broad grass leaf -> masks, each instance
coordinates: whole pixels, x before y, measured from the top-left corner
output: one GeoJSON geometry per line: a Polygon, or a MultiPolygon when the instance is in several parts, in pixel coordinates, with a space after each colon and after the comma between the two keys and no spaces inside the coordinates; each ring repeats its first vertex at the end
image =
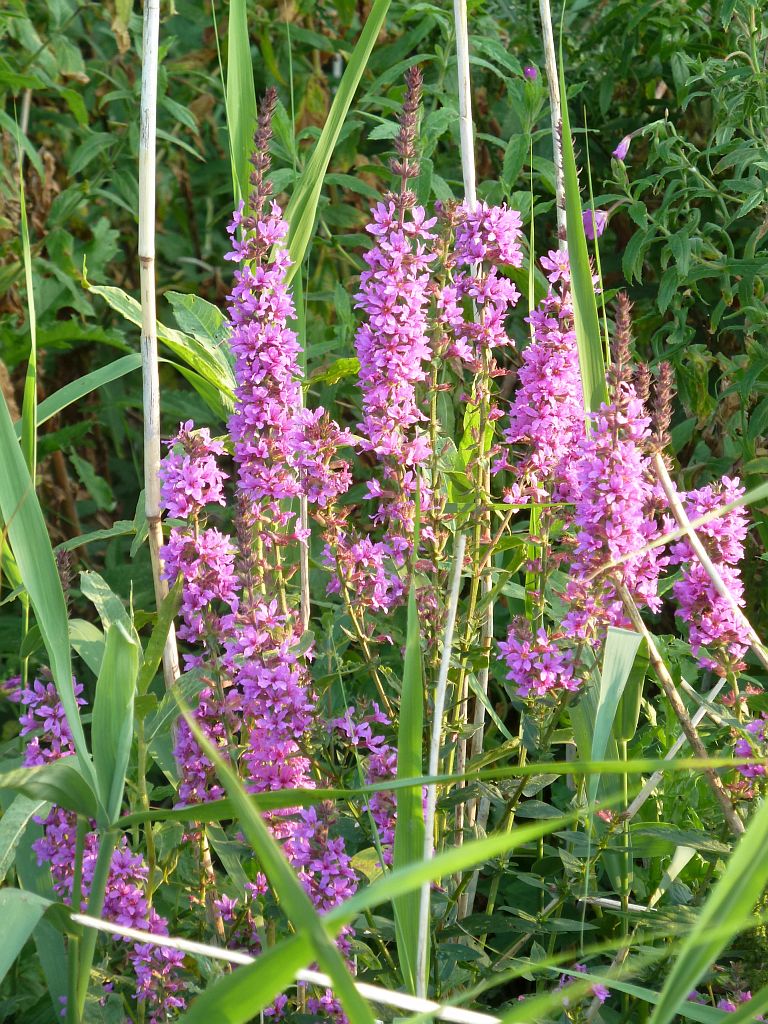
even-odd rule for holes
{"type": "Polygon", "coordinates": [[[180,607],[182,596],[182,581],[181,576],[162,601],[158,610],[157,619],[144,653],[143,661],[137,682],[137,692],[141,695],[145,694],[161,663],[166,640],[172,623],[180,607]]]}
{"type": "Polygon", "coordinates": [[[45,816],[49,805],[45,800],[31,798],[21,793],[14,798],[0,820],[0,883],[4,881],[7,873],[14,861],[16,850],[32,817],[36,815],[45,816]]]}
{"type": "Polygon", "coordinates": [[[219,979],[193,1001],[189,1008],[179,1019],[179,1024],[210,1024],[213,1020],[219,1024],[246,1024],[253,1019],[281,993],[294,982],[297,972],[309,964],[313,956],[313,948],[308,935],[298,934],[263,952],[254,964],[240,967],[229,974],[219,979]]]}
{"type": "Polygon", "coordinates": [[[669,1024],[685,1002],[688,995],[734,936],[748,927],[749,916],[757,900],[763,892],[768,878],[768,867],[764,856],[768,837],[768,801],[763,801],[757,808],[746,831],[737,844],[722,875],[710,893],[701,909],[697,920],[678,953],[660,995],[659,1001],[650,1020],[650,1024],[669,1024]]]}
{"type": "MultiPolygon", "coordinates": [[[[141,368],[141,356],[137,352],[122,357],[105,366],[91,372],[66,385],[41,402],[37,409],[38,426],[57,415],[69,406],[106,384],[118,379],[141,368]]],[[[21,437],[21,423],[16,423],[16,435],[21,437]]]]}
{"type": "Polygon", "coordinates": [[[586,411],[595,411],[607,398],[604,357],[595,292],[583,222],[579,183],[568,111],[567,95],[563,70],[562,40],[561,38],[559,78],[562,103],[562,154],[565,194],[567,239],[571,273],[574,320],[585,407],[586,411]]]}
{"type": "Polygon", "coordinates": [[[97,683],[93,708],[92,741],[93,755],[101,800],[111,824],[117,819],[121,806],[133,732],[133,710],[139,664],[139,646],[136,640],[119,621],[107,628],[105,648],[97,683]]]}
{"type": "Polygon", "coordinates": [[[226,109],[230,143],[230,155],[235,203],[247,199],[250,191],[250,176],[254,134],[257,122],[257,105],[252,63],[246,4],[245,0],[231,0],[229,8],[227,44],[226,109]]]}
{"type": "Polygon", "coordinates": [[[14,961],[51,904],[45,899],[37,894],[14,888],[7,887],[0,890],[0,917],[3,923],[3,940],[0,944],[0,983],[4,978],[14,961]]]}
{"type": "Polygon", "coordinates": [[[98,808],[95,794],[76,767],[74,758],[68,757],[41,766],[20,768],[0,774],[0,789],[13,790],[35,800],[43,800],[76,812],[87,817],[96,817],[98,808]]]}
{"type": "Polygon", "coordinates": [[[53,552],[40,505],[18,442],[6,403],[0,403],[0,509],[15,560],[35,614],[35,619],[42,635],[55,683],[84,774],[95,783],[95,778],[82,727],[73,687],[66,604],[53,552]]]}
{"type": "MultiPolygon", "coordinates": [[[[609,626],[604,646],[590,756],[590,761],[599,761],[603,759],[613,728],[619,704],[632,669],[642,637],[633,631],[609,626]]],[[[600,779],[600,775],[592,775],[589,780],[588,792],[591,804],[595,800],[600,779]]]]}
{"type": "Polygon", "coordinates": [[[302,262],[311,238],[325,174],[355,93],[389,9],[390,0],[374,0],[359,39],[350,55],[323,129],[306,166],[303,170],[298,184],[286,208],[285,215],[289,225],[288,244],[292,265],[288,272],[287,280],[291,279],[302,262]]]}
{"type": "MultiPolygon", "coordinates": [[[[422,775],[424,699],[424,687],[419,620],[416,602],[415,586],[411,583],[407,611],[407,628],[397,747],[398,751],[397,779],[414,778],[422,775]]],[[[397,814],[393,853],[393,865],[396,870],[421,860],[424,854],[425,825],[424,821],[421,789],[414,787],[397,790],[397,814]]],[[[420,904],[420,892],[413,892],[394,900],[396,935],[400,965],[406,985],[411,992],[416,992],[420,904]]]]}

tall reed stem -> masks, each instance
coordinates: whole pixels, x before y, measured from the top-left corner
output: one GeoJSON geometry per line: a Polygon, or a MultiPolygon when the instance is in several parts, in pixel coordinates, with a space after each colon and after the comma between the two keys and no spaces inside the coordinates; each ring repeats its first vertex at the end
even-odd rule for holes
{"type": "Polygon", "coordinates": [[[566,249],[566,224],[565,193],[561,135],[562,125],[561,98],[550,4],[549,0],[539,0],[539,5],[546,73],[549,89],[553,155],[555,171],[556,205],[558,236],[558,245],[561,250],[566,249]]]}
{"type": "MultiPolygon", "coordinates": [[[[432,776],[438,775],[447,687],[466,541],[466,534],[460,533],[456,541],[447,615],[441,659],[433,706],[432,729],[428,774],[432,776]]],[[[430,897],[430,883],[422,885],[419,918],[419,931],[417,961],[417,995],[423,998],[427,993],[427,952],[429,941],[430,897]]],[[[427,797],[425,815],[424,861],[429,862],[434,856],[434,829],[437,786],[433,784],[427,787],[427,797]]]]}
{"type": "MultiPolygon", "coordinates": [[[[162,565],[159,552],[163,542],[161,519],[161,499],[159,473],[161,455],[160,440],[160,405],[155,284],[155,195],[156,169],[156,116],[160,6],[158,0],[145,0],[144,7],[139,159],[139,232],[138,251],[140,266],[142,375],[143,379],[145,505],[156,602],[158,607],[168,592],[167,583],[161,577],[162,565]]],[[[174,627],[172,623],[164,648],[163,663],[165,684],[169,688],[179,676],[179,663],[174,627]]]]}

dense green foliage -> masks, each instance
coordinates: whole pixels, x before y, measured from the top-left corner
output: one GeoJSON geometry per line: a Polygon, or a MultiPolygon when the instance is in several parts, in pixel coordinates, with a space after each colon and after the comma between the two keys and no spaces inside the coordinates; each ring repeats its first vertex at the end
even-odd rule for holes
{"type": "MultiPolygon", "coordinates": [[[[132,840],[154,842],[158,908],[171,919],[197,881],[183,823],[200,819],[173,812],[171,730],[179,711],[158,674],[162,641],[177,604],[156,609],[143,506],[137,238],[141,12],[130,1],[9,0],[0,13],[0,378],[13,421],[22,407],[33,320],[37,347],[37,493],[41,508],[26,497],[23,455],[3,456],[0,657],[5,677],[50,670],[58,683],[69,677],[69,637],[93,719],[85,718],[99,784],[65,764],[34,780],[9,775],[0,794],[0,877],[47,898],[52,892],[29,847],[42,801],[54,801],[98,822],[104,850],[127,806],[132,840]],[[32,318],[26,278],[16,139],[21,141],[34,299],[32,318]],[[45,542],[45,528],[59,557],[70,552],[65,596],[45,542]],[[141,821],[148,804],[160,809],[154,827],[141,821]]],[[[490,800],[489,840],[444,850],[444,878],[482,866],[474,914],[455,916],[461,893],[435,890],[430,996],[506,1015],[503,1020],[643,1021],[663,988],[657,1021],[681,1020],[678,1003],[697,984],[711,1005],[689,1004],[682,1016],[709,1023],[725,1017],[713,1007],[720,997],[767,986],[768,939],[749,912],[764,908],[766,808],[759,809],[738,852],[699,767],[671,771],[631,825],[631,870],[621,829],[572,828],[573,774],[560,757],[611,762],[590,784],[578,773],[577,792],[621,804],[650,774],[681,733],[679,723],[648,666],[645,647],[617,636],[590,669],[594,691],[543,737],[504,684],[502,666],[492,669],[485,750],[470,761],[467,787],[440,790],[443,824],[468,800],[490,800]],[[615,982],[611,1003],[590,1009],[590,977],[575,987],[572,1014],[556,993],[557,970],[582,959],[615,982]],[[624,900],[588,911],[579,896],[624,900]],[[618,979],[624,946],[631,947],[631,971],[618,979]],[[658,966],[684,950],[671,975],[658,966]]],[[[651,365],[672,361],[677,391],[670,450],[685,488],[739,475],[749,491],[763,484],[768,466],[768,354],[765,304],[768,191],[765,3],[701,1],[570,3],[563,17],[564,74],[584,204],[611,211],[598,254],[608,316],[617,292],[625,286],[634,306],[634,357],[651,365]],[[611,154],[627,134],[633,137],[623,162],[611,154]]],[[[234,388],[222,310],[232,283],[225,228],[234,203],[226,104],[229,5],[174,0],[162,5],[157,181],[157,284],[164,438],[186,419],[222,435],[234,388]]],[[[352,338],[359,320],[354,304],[370,207],[395,181],[388,163],[403,99],[403,73],[417,62],[425,75],[415,196],[424,205],[462,199],[453,5],[392,0],[333,150],[304,260],[294,280],[305,347],[309,406],[323,405],[353,431],[361,416],[352,338]]],[[[283,940],[248,992],[256,1014],[310,961],[347,984],[333,937],[354,917],[360,932],[352,948],[361,978],[391,989],[411,988],[415,936],[400,920],[419,906],[418,852],[395,853],[398,872],[380,877],[375,849],[361,841],[350,815],[340,825],[368,885],[320,923],[227,764],[218,768],[227,795],[204,831],[231,892],[263,864],[299,937],[283,940]]],[[[469,6],[478,196],[517,209],[540,254],[555,244],[555,172],[537,4],[478,0],[469,6]]],[[[271,180],[283,207],[296,193],[372,4],[270,1],[246,6],[256,95],[277,86],[271,180]]],[[[62,914],[2,889],[18,958],[0,984],[0,1021],[47,1022],[66,987],[62,914]]],[[[312,566],[318,690],[331,711],[375,694],[346,610],[324,600],[319,538],[313,539],[312,566]]],[[[531,611],[530,519],[503,542],[494,561],[497,640],[518,610],[531,611]]],[[[765,556],[768,504],[753,502],[744,573],[748,616],[760,636],[768,632],[765,556]]],[[[380,668],[411,699],[421,686],[414,617],[401,611],[380,668]]],[[[649,621],[676,683],[709,689],[666,607],[649,621]]],[[[209,988],[208,1020],[244,1004],[238,981],[208,959],[190,960],[191,994],[209,988]]],[[[361,780],[355,755],[327,742],[329,798],[351,809],[361,780]]],[[[737,699],[699,727],[708,754],[726,767],[742,714],[737,699]]],[[[509,272],[525,298],[510,317],[510,335],[526,338],[525,315],[546,290],[546,277],[525,267],[509,272]]],[[[11,772],[22,764],[17,707],[0,697],[0,769],[11,772]]],[[[97,999],[93,984],[83,1020],[124,1021],[129,997],[97,999]]],[[[750,712],[768,711],[764,668],[751,656],[738,685],[755,687],[750,712]]],[[[462,438],[461,401],[441,395],[440,418],[448,437],[462,438]]],[[[219,941],[212,928],[179,913],[185,939],[219,941]]],[[[460,491],[468,468],[445,449],[441,468],[460,491]]],[[[202,683],[191,671],[182,680],[183,699],[193,703],[202,683]]],[[[10,422],[2,419],[0,445],[16,453],[10,422]]],[[[418,818],[418,787],[397,802],[418,818]]],[[[449,551],[443,551],[440,582],[448,581],[449,551]]],[[[475,688],[482,658],[468,672],[475,688]]]]}

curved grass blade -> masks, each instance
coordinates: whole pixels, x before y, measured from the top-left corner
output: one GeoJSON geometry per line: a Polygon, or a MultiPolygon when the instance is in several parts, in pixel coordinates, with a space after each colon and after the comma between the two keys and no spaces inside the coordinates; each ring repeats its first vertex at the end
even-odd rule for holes
{"type": "MultiPolygon", "coordinates": [[[[613,727],[621,698],[630,675],[641,640],[640,635],[630,630],[613,627],[609,627],[604,648],[603,658],[593,730],[590,761],[600,761],[604,756],[613,727]]],[[[590,803],[594,803],[600,779],[599,774],[590,775],[588,790],[590,803]]]]}
{"type": "Polygon", "coordinates": [[[30,353],[25,378],[21,419],[21,435],[22,449],[31,479],[35,480],[37,461],[37,348],[36,323],[32,269],[32,262],[22,165],[21,148],[19,149],[18,175],[19,179],[20,220],[23,259],[27,298],[27,306],[30,337],[30,353]]]}
{"type": "Polygon", "coordinates": [[[324,127],[285,211],[285,216],[289,224],[288,246],[292,264],[288,271],[286,280],[290,281],[303,261],[312,233],[318,204],[326,171],[353,98],[379,33],[385,21],[391,0],[374,0],[363,30],[351,54],[332,104],[324,127]]]}
{"type": "Polygon", "coordinates": [[[179,1019],[179,1024],[209,1024],[213,1020],[219,1024],[244,1024],[254,1018],[280,994],[294,982],[298,971],[309,963],[314,955],[308,935],[298,934],[265,951],[254,964],[242,967],[216,981],[194,1000],[187,1011],[179,1019]]]}
{"type": "Polygon", "coordinates": [[[559,63],[559,75],[562,104],[562,151],[565,193],[567,239],[571,273],[574,320],[585,407],[588,412],[597,410],[602,402],[607,401],[605,367],[597,306],[583,222],[579,183],[569,117],[563,65],[562,36],[561,32],[559,63]]]}
{"type": "Polygon", "coordinates": [[[712,890],[700,912],[699,916],[677,956],[661,992],[659,1000],[650,1020],[650,1024],[669,1024],[700,979],[733,937],[745,928],[754,905],[764,889],[768,875],[764,853],[768,839],[768,801],[764,801],[757,809],[746,831],[737,844],[720,879],[712,890]]]}
{"type": "Polygon", "coordinates": [[[3,922],[3,941],[0,945],[0,983],[4,978],[14,961],[51,904],[45,899],[37,894],[8,887],[0,890],[0,916],[3,922]]]}
{"type": "Polygon", "coordinates": [[[237,813],[240,826],[260,860],[263,869],[288,917],[299,933],[307,936],[319,964],[332,978],[335,993],[348,1017],[357,1024],[374,1024],[374,1019],[368,1004],[358,993],[348,969],[340,952],[330,939],[308,896],[261,817],[256,805],[238,778],[224,761],[199,727],[193,716],[183,709],[184,716],[199,745],[214,765],[219,776],[237,813]]]}
{"type": "Polygon", "coordinates": [[[39,799],[32,799],[20,793],[14,799],[0,819],[0,883],[3,882],[14,860],[16,850],[32,817],[36,815],[45,816],[49,805],[46,801],[39,799]]]}
{"type": "Polygon", "coordinates": [[[66,757],[48,764],[34,767],[24,767],[0,774],[0,788],[15,791],[35,800],[43,800],[92,818],[97,816],[97,803],[94,793],[78,770],[73,766],[71,757],[66,757]]]}
{"type": "MultiPolygon", "coordinates": [[[[66,385],[41,402],[37,409],[38,427],[58,414],[75,402],[93,392],[103,385],[111,382],[141,367],[141,356],[137,353],[132,353],[116,360],[107,365],[89,373],[66,385]]],[[[21,437],[21,423],[17,423],[15,427],[17,436],[21,437]]]]}
{"type": "Polygon", "coordinates": [[[35,614],[48,655],[49,663],[84,776],[95,785],[95,777],[80,719],[73,687],[66,604],[50,540],[36,493],[17,439],[6,403],[0,401],[0,511],[17,565],[35,614]]]}

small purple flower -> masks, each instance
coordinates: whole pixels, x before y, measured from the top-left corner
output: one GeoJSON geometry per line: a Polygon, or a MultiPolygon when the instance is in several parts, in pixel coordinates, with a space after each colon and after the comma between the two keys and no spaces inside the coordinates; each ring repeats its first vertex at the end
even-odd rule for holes
{"type": "Polygon", "coordinates": [[[516,684],[518,697],[537,699],[552,692],[577,691],[582,681],[574,674],[573,651],[559,649],[556,639],[549,637],[544,629],[539,629],[534,637],[529,623],[521,617],[513,622],[506,641],[500,642],[499,647],[509,669],[506,679],[516,684]]]}
{"type": "Polygon", "coordinates": [[[585,233],[586,237],[592,240],[600,237],[603,233],[607,224],[608,218],[608,213],[603,210],[585,210],[582,214],[585,233]]]}
{"type": "Polygon", "coordinates": [[[611,155],[619,161],[623,162],[627,155],[632,138],[631,134],[623,138],[611,155]]]}
{"type": "Polygon", "coordinates": [[[536,67],[532,66],[526,66],[523,73],[526,78],[532,81],[537,79],[538,73],[536,67]]]}

